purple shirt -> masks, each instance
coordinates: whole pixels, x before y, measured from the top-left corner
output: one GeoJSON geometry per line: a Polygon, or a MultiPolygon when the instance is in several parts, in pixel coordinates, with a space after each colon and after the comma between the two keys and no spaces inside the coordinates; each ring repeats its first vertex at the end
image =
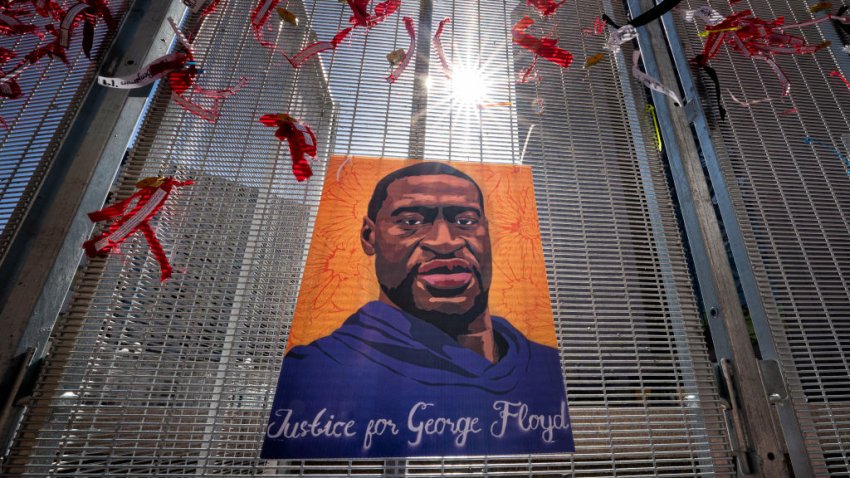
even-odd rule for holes
{"type": "Polygon", "coordinates": [[[305,346],[294,347],[285,357],[261,456],[280,459],[397,457],[555,453],[574,452],[562,374],[557,350],[528,340],[502,317],[491,317],[501,357],[495,365],[462,345],[434,326],[383,303],[371,301],[350,317],[334,333],[305,346]]]}

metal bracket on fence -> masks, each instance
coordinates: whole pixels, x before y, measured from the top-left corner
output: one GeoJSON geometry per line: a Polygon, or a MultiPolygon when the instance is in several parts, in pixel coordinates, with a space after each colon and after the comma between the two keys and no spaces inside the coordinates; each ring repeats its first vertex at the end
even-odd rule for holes
{"type": "Polygon", "coordinates": [[[685,115],[689,124],[693,124],[699,113],[699,99],[691,99],[685,103],[684,108],[685,115]]]}
{"type": "Polygon", "coordinates": [[[752,474],[754,469],[750,460],[750,456],[748,452],[751,448],[750,443],[741,409],[734,370],[731,361],[724,357],[720,362],[719,367],[721,384],[720,388],[725,394],[723,406],[729,432],[730,444],[739,466],[739,471],[746,476],[752,474]]]}
{"type": "Polygon", "coordinates": [[[770,402],[774,404],[778,404],[787,400],[789,396],[781,370],[780,364],[775,360],[761,360],[759,363],[764,388],[770,402]]]}

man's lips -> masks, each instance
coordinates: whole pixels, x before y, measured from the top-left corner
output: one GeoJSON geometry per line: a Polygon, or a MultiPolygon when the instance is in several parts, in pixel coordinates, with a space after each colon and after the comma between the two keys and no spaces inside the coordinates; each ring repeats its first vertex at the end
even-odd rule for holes
{"type": "Polygon", "coordinates": [[[468,273],[472,269],[471,264],[467,260],[459,258],[452,258],[450,259],[433,259],[424,263],[419,266],[418,273],[421,274],[435,273],[456,272],[460,270],[468,273]]]}
{"type": "Polygon", "coordinates": [[[472,272],[457,272],[459,273],[441,274],[428,274],[418,276],[429,286],[438,289],[457,289],[466,286],[472,279],[472,272]]]}
{"type": "Polygon", "coordinates": [[[471,281],[473,276],[471,264],[466,260],[458,258],[450,259],[434,259],[423,264],[419,267],[418,274],[421,279],[430,287],[437,289],[458,289],[467,286],[471,281]]]}

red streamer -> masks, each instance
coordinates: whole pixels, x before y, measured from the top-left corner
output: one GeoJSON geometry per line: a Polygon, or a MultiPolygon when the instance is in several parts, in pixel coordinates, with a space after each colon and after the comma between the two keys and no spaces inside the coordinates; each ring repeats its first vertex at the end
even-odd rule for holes
{"type": "Polygon", "coordinates": [[[415,50],[415,31],[413,21],[411,17],[404,17],[403,20],[410,39],[410,44],[402,60],[386,79],[391,84],[395,82],[403,73],[407,67],[415,50]]]}
{"type": "Polygon", "coordinates": [[[582,34],[589,35],[600,35],[604,33],[606,24],[601,17],[595,17],[593,27],[582,28],[582,34]]]}
{"type": "Polygon", "coordinates": [[[748,108],[759,104],[771,102],[773,99],[769,97],[753,100],[741,100],[736,97],[730,90],[729,93],[730,96],[734,102],[743,107],[748,108]]]}
{"type": "Polygon", "coordinates": [[[2,47],[0,47],[0,65],[4,64],[9,60],[16,57],[17,56],[15,52],[9,49],[2,47]]]}
{"type": "Polygon", "coordinates": [[[705,29],[708,37],[701,54],[694,59],[699,66],[704,66],[719,53],[720,46],[725,44],[731,49],[749,58],[760,59],[767,62],[782,84],[782,97],[787,96],[790,92],[790,82],[785,74],[772,57],[779,54],[812,54],[829,45],[828,41],[817,45],[808,45],[803,38],[786,33],[785,30],[792,28],[801,28],[832,20],[850,24],[850,18],[833,15],[827,15],[820,18],[786,26],[783,17],[768,21],[752,16],[750,9],[733,14],[717,22],[712,21],[705,29]]]}
{"type": "Polygon", "coordinates": [[[289,57],[272,42],[264,39],[264,27],[276,5],[279,3],[279,0],[261,0],[253,9],[250,16],[252,28],[256,38],[261,45],[266,48],[280,53],[287,59],[289,57]]]}
{"type": "Polygon", "coordinates": [[[187,111],[201,118],[213,123],[219,119],[221,103],[227,98],[240,90],[249,81],[243,76],[235,86],[220,90],[205,89],[197,86],[195,76],[190,76],[187,80],[182,78],[176,81],[174,78],[176,74],[182,73],[182,71],[177,72],[172,72],[169,76],[169,82],[172,87],[172,98],[187,111]],[[200,97],[213,100],[213,108],[206,108],[195,102],[187,98],[184,93],[188,90],[191,93],[197,94],[200,97]]]}
{"type": "Polygon", "coordinates": [[[149,222],[159,211],[162,207],[174,188],[191,185],[194,181],[177,181],[172,177],[165,178],[148,178],[137,184],[138,191],[126,199],[97,211],[87,214],[92,222],[98,222],[114,220],[107,231],[85,242],[83,248],[88,256],[93,257],[99,254],[109,253],[137,231],[142,231],[154,256],[160,265],[161,273],[160,280],[164,281],[171,277],[173,270],[168,260],[164,250],[149,222]],[[134,206],[130,206],[135,201],[134,206]]]}
{"type": "Polygon", "coordinates": [[[839,71],[835,70],[836,71],[832,71],[829,75],[831,77],[836,77],[840,79],[845,85],[849,90],[850,88],[850,81],[847,80],[844,75],[842,75],[839,71]]]}
{"type": "Polygon", "coordinates": [[[533,59],[530,65],[520,71],[517,75],[517,82],[521,84],[525,84],[531,81],[538,81],[542,80],[536,67],[537,67],[538,55],[534,55],[533,59]]]}
{"type": "Polygon", "coordinates": [[[447,79],[452,79],[452,67],[446,57],[442,43],[441,38],[445,25],[451,22],[451,18],[447,17],[440,22],[433,38],[433,44],[441,65],[442,70],[447,79]]]}
{"type": "Polygon", "coordinates": [[[563,0],[559,2],[556,2],[552,0],[526,0],[526,4],[529,6],[532,6],[536,8],[542,16],[547,16],[553,14],[560,6],[564,4],[566,0],[563,0]]]}
{"type": "Polygon", "coordinates": [[[399,9],[401,4],[401,0],[387,0],[376,5],[374,9],[374,13],[370,15],[368,12],[368,5],[371,0],[346,0],[353,14],[349,21],[354,26],[361,26],[369,29],[379,24],[385,20],[399,9]]]}
{"type": "Polygon", "coordinates": [[[334,49],[348,36],[355,27],[364,27],[369,29],[381,23],[398,10],[401,4],[401,0],[387,0],[376,5],[373,14],[368,14],[368,5],[370,0],[346,0],[353,13],[349,20],[352,26],[339,31],[331,41],[321,41],[310,44],[291,57],[282,50],[274,43],[264,39],[264,27],[279,0],[261,0],[251,12],[251,25],[258,42],[266,48],[279,53],[296,69],[313,56],[321,52],[334,49]]]}
{"type": "Polygon", "coordinates": [[[54,0],[33,0],[33,4],[35,8],[35,12],[40,16],[45,17],[50,17],[55,20],[60,21],[64,17],[65,13],[64,9],[54,0]]]}
{"type": "MultiPolygon", "coordinates": [[[[0,70],[0,97],[10,99],[16,99],[22,97],[22,91],[16,79],[28,68],[37,62],[45,55],[54,55],[55,42],[36,49],[29,53],[21,60],[8,72],[0,70]]],[[[0,66],[17,56],[13,51],[0,47],[0,66]]],[[[64,55],[59,58],[64,60],[64,55]]]]}
{"type": "MultiPolygon", "coordinates": [[[[17,77],[25,68],[26,62],[20,62],[13,70],[8,73],[4,71],[0,70],[0,97],[10,99],[17,99],[22,95],[22,91],[17,81],[17,77]]],[[[0,47],[0,65],[4,64],[17,56],[12,50],[0,47]]]]}
{"type": "Polygon", "coordinates": [[[816,19],[796,24],[784,25],[784,17],[779,17],[771,21],[767,21],[751,16],[751,10],[745,10],[731,15],[715,25],[708,25],[705,30],[708,34],[708,39],[702,53],[701,61],[705,63],[717,55],[721,44],[725,43],[732,49],[749,57],[757,57],[769,54],[811,54],[823,48],[828,44],[808,45],[803,38],[785,33],[785,29],[800,28],[831,20],[836,20],[846,23],[850,22],[850,18],[829,15],[816,19]]]}
{"type": "Polygon", "coordinates": [[[207,121],[214,123],[219,119],[221,103],[227,98],[237,92],[248,83],[247,77],[242,77],[237,84],[231,87],[219,90],[215,90],[202,88],[197,85],[197,78],[201,71],[191,64],[188,68],[170,72],[168,78],[172,91],[172,99],[187,111],[207,121]],[[213,100],[212,108],[206,108],[186,97],[187,91],[203,98],[213,100]]]}
{"type": "Polygon", "coordinates": [[[525,32],[535,22],[527,16],[517,22],[514,26],[512,32],[513,42],[522,47],[534,53],[544,59],[552,62],[564,68],[569,67],[573,59],[573,55],[569,52],[556,46],[558,41],[557,39],[544,38],[537,38],[525,32]]]}
{"type": "Polygon", "coordinates": [[[321,52],[335,49],[338,45],[344,41],[346,37],[350,34],[354,27],[348,27],[338,32],[330,42],[326,41],[322,41],[313,43],[304,48],[291,58],[290,58],[283,54],[294,68],[298,68],[306,61],[313,56],[321,52]]]}
{"type": "MultiPolygon", "coordinates": [[[[330,42],[324,41],[316,42],[304,48],[291,58],[283,54],[294,68],[298,68],[307,60],[318,53],[335,49],[351,32],[355,27],[364,27],[369,29],[381,23],[398,10],[401,4],[401,0],[387,0],[376,5],[373,14],[368,14],[368,5],[370,0],[346,0],[353,13],[349,20],[352,26],[339,31],[330,42]]],[[[392,75],[386,79],[391,83],[395,81],[392,75]]],[[[399,75],[405,70],[402,68],[399,75]]],[[[401,63],[406,67],[406,62],[401,63]]]]}
{"type": "Polygon", "coordinates": [[[3,9],[0,12],[0,35],[8,36],[15,35],[20,35],[33,33],[38,35],[42,35],[38,30],[37,26],[30,24],[26,24],[20,21],[17,17],[18,14],[25,13],[3,9]]]}
{"type": "Polygon", "coordinates": [[[292,170],[297,181],[304,181],[313,175],[312,170],[304,154],[315,157],[317,153],[316,144],[316,138],[311,128],[295,118],[287,114],[265,114],[258,120],[264,125],[277,128],[275,135],[278,140],[288,142],[292,161],[292,170]]]}
{"type": "Polygon", "coordinates": [[[198,69],[195,63],[191,44],[178,28],[171,18],[167,18],[179,42],[185,48],[186,52],[177,52],[160,57],[133,74],[122,77],[98,77],[98,83],[111,88],[130,89],[139,88],[154,82],[159,79],[166,78],[172,90],[172,99],[178,104],[191,113],[211,122],[217,121],[220,115],[220,104],[228,97],[234,94],[248,82],[247,78],[242,77],[235,86],[220,90],[214,90],[202,88],[197,85],[197,79],[202,71],[198,69]],[[187,98],[187,94],[194,94],[202,98],[214,100],[212,108],[207,108],[187,98]]]}
{"type": "Polygon", "coordinates": [[[87,57],[91,59],[91,51],[93,44],[94,32],[95,24],[98,18],[102,18],[107,25],[110,31],[112,31],[117,28],[117,22],[112,15],[105,0],[87,0],[78,3],[69,9],[61,21],[58,43],[61,48],[66,49],[69,47],[71,34],[82,18],[84,27],[83,31],[82,48],[87,57]]]}
{"type": "Polygon", "coordinates": [[[59,34],[53,26],[54,25],[48,25],[44,28],[48,33],[56,37],[55,40],[37,48],[26,55],[26,59],[31,63],[35,63],[43,57],[46,56],[57,59],[67,64],[68,63],[65,50],[58,42],[59,34]]]}
{"type": "MultiPolygon", "coordinates": [[[[63,50],[54,51],[59,47],[54,43],[37,48],[28,54],[21,60],[8,72],[0,69],[0,98],[4,98],[12,100],[22,97],[23,93],[18,81],[18,77],[28,68],[34,64],[45,55],[58,56],[61,60],[65,61],[63,50]]],[[[4,65],[10,60],[18,56],[11,50],[0,47],[0,66],[4,65]]],[[[0,128],[4,129],[8,129],[8,125],[4,119],[0,116],[0,128]]]]}
{"type": "Polygon", "coordinates": [[[22,97],[22,90],[17,81],[17,77],[23,69],[19,70],[14,70],[9,74],[2,73],[3,75],[0,79],[0,97],[10,99],[16,99],[22,97]]]}
{"type": "MultiPolygon", "coordinates": [[[[29,52],[9,70],[2,68],[11,60],[17,57],[16,53],[9,49],[0,47],[0,98],[13,100],[23,97],[23,92],[18,82],[19,76],[27,69],[36,63],[44,56],[50,56],[67,63],[64,49],[54,40],[29,52]]],[[[21,8],[13,8],[11,2],[0,2],[0,35],[13,35],[34,34],[43,40],[45,35],[37,26],[22,22],[17,16],[32,14],[29,10],[21,8]]],[[[51,25],[47,25],[43,30],[55,35],[57,30],[51,25]]],[[[59,6],[54,2],[50,3],[45,2],[44,7],[48,13],[50,8],[59,6]]],[[[0,118],[0,128],[8,130],[8,125],[3,118],[0,118]]]]}
{"type": "Polygon", "coordinates": [[[172,99],[187,111],[201,118],[213,123],[217,121],[220,115],[220,105],[228,97],[233,95],[247,83],[248,79],[243,76],[235,86],[220,90],[205,89],[197,86],[197,78],[200,73],[195,64],[191,42],[185,37],[170,17],[168,20],[179,41],[187,51],[183,65],[169,72],[168,77],[169,84],[172,89],[172,99]],[[213,100],[213,108],[206,108],[196,103],[184,96],[188,91],[204,98],[213,100]]]}
{"type": "Polygon", "coordinates": [[[107,87],[123,89],[129,89],[140,88],[152,83],[163,78],[167,78],[170,73],[185,67],[192,57],[187,53],[178,53],[169,54],[156,59],[133,74],[120,77],[110,77],[98,76],[98,83],[107,87]]]}

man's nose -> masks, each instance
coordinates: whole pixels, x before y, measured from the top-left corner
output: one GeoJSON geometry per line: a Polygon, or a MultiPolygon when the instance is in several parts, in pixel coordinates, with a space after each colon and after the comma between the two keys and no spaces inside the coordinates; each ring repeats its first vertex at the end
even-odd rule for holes
{"type": "Polygon", "coordinates": [[[437,254],[450,254],[464,247],[465,241],[455,233],[445,219],[440,218],[435,220],[430,230],[420,243],[421,246],[437,254]]]}

